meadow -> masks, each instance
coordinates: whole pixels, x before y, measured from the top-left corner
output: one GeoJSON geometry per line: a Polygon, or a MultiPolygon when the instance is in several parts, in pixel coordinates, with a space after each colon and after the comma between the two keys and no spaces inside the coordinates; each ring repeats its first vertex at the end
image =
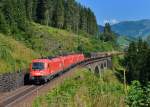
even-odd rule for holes
{"type": "Polygon", "coordinates": [[[70,79],[66,79],[63,83],[48,93],[44,96],[40,96],[37,98],[36,99],[33,104],[33,107],[125,107],[126,105],[124,101],[125,96],[123,84],[119,82],[114,73],[112,70],[107,70],[100,75],[96,75],[86,69],[79,69],[73,77],[70,77],[70,79]]]}

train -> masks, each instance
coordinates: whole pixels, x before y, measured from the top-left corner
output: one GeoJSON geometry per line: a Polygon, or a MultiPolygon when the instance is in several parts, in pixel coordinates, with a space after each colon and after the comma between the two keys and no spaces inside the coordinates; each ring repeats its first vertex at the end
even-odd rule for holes
{"type": "Polygon", "coordinates": [[[91,58],[104,57],[111,55],[107,52],[91,52],[90,55],[91,58]]]}
{"type": "Polygon", "coordinates": [[[33,60],[32,59],[32,63],[30,65],[30,81],[35,81],[33,82],[39,83],[44,82],[44,83],[48,81],[56,75],[57,75],[62,72],[79,63],[80,63],[85,60],[85,58],[84,54],[70,54],[72,55],[60,56],[52,58],[41,58],[33,60]]]}
{"type": "Polygon", "coordinates": [[[122,55],[126,53],[123,52],[114,51],[110,52],[91,52],[90,55],[91,58],[96,58],[107,57],[115,55],[122,55]]]}

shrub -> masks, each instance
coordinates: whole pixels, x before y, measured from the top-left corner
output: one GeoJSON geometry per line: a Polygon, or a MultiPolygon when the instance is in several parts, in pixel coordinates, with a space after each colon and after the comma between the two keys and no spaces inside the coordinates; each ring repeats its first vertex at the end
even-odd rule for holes
{"type": "Polygon", "coordinates": [[[131,107],[150,107],[150,86],[149,82],[146,86],[142,86],[139,81],[133,81],[130,87],[128,94],[126,98],[126,103],[131,107]]]}

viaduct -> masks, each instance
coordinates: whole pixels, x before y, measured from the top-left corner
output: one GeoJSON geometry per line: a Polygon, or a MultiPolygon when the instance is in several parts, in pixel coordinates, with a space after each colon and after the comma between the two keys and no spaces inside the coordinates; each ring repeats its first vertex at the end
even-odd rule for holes
{"type": "Polygon", "coordinates": [[[101,58],[95,58],[91,59],[94,61],[90,61],[86,63],[85,64],[86,69],[87,68],[92,72],[96,74],[100,74],[102,72],[106,69],[112,68],[112,57],[107,57],[103,58],[99,57],[101,58]]]}

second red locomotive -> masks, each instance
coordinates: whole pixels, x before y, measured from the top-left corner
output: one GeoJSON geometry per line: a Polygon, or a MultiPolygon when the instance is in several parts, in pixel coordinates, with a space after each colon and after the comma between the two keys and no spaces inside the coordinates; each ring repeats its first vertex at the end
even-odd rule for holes
{"type": "Polygon", "coordinates": [[[45,82],[49,80],[50,78],[59,73],[78,63],[83,61],[85,58],[83,54],[71,54],[73,55],[61,56],[54,58],[50,59],[44,58],[46,59],[37,59],[33,60],[30,66],[30,79],[34,81],[41,81],[41,80],[45,82]]]}

